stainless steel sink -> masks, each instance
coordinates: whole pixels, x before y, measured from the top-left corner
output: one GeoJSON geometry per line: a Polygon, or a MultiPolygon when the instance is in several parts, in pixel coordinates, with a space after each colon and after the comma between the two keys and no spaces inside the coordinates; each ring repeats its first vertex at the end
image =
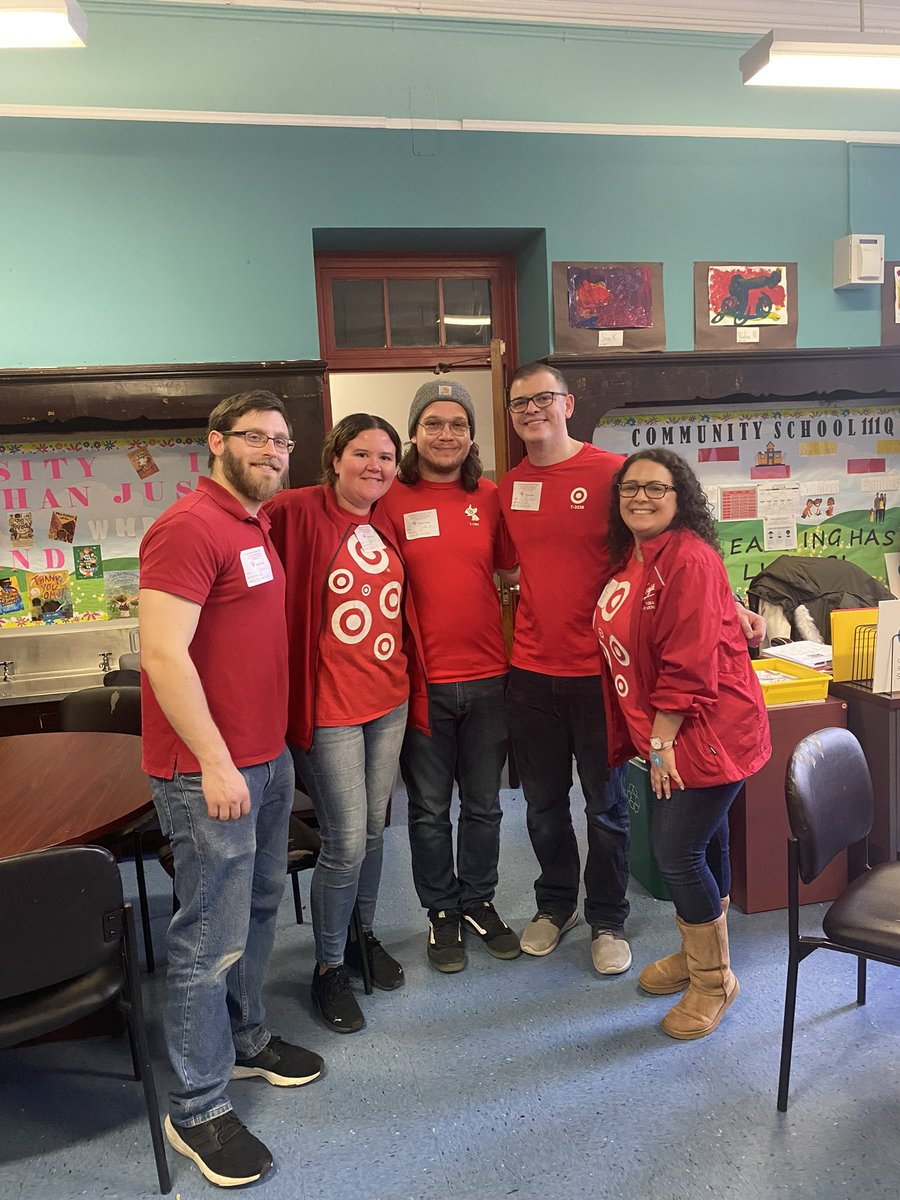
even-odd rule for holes
{"type": "Polygon", "coordinates": [[[10,703],[35,699],[59,698],[72,692],[90,687],[102,685],[104,672],[97,670],[74,672],[60,672],[26,676],[14,676],[7,682],[0,682],[0,702],[10,703]]]}

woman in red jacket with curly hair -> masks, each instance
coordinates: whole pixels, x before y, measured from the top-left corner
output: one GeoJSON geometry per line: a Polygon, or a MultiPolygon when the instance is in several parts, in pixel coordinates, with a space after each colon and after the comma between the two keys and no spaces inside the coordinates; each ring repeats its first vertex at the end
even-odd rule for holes
{"type": "Polygon", "coordinates": [[[687,991],[663,1021],[664,1032],[677,1039],[690,1040],[711,1034],[740,990],[731,968],[725,913],[730,883],[728,855],[728,810],[745,779],[759,769],[771,755],[768,721],[759,684],[752,668],[705,495],[686,461],[666,450],[646,450],[630,456],[614,477],[608,541],[614,573],[598,601],[594,622],[607,668],[604,674],[611,762],[618,764],[637,753],[650,762],[652,848],[675,905],[682,950],[643,969],[639,984],[653,995],[687,991]]]}

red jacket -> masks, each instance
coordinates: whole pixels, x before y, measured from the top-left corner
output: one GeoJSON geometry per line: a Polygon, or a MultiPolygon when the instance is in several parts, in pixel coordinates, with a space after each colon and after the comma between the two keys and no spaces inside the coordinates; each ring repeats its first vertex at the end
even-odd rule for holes
{"type": "MultiPolygon", "coordinates": [[[[632,611],[630,636],[640,701],[650,715],[656,710],[686,714],[676,739],[675,760],[685,787],[706,787],[744,780],[760,769],[771,755],[768,717],[757,677],[753,670],[723,563],[713,549],[694,534],[683,530],[669,530],[642,544],[643,576],[632,611]]],[[[620,763],[637,753],[615,695],[609,671],[604,668],[603,677],[611,764],[620,763]]]]}
{"type": "MultiPolygon", "coordinates": [[[[355,523],[340,507],[330,486],[317,485],[281,492],[263,507],[271,520],[271,539],[283,563],[286,579],[286,607],[288,636],[289,691],[287,740],[309,751],[313,740],[319,639],[325,603],[324,588],[332,561],[355,523]]],[[[409,723],[428,732],[427,705],[419,633],[409,587],[404,587],[404,616],[408,635],[405,648],[410,666],[411,686],[409,723]]],[[[376,503],[368,522],[402,559],[390,523],[381,517],[376,503]]]]}

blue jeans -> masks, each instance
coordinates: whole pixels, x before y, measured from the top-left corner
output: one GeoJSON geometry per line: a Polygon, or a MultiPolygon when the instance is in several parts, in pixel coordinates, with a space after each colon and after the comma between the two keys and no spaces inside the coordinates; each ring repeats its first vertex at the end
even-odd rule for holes
{"type": "Polygon", "coordinates": [[[408,820],[414,882],[420,902],[427,909],[465,909],[493,898],[498,879],[499,839],[502,815],[498,793],[502,769],[506,758],[508,737],[505,712],[506,674],[472,681],[428,685],[430,736],[411,728],[406,732],[399,762],[409,798],[408,820]],[[450,810],[454,780],[458,781],[460,805],[455,868],[450,810]]]}
{"type": "Polygon", "coordinates": [[[307,753],[298,746],[290,746],[298,773],[312,799],[318,821],[322,845],[312,879],[310,893],[317,961],[328,968],[342,964],[347,932],[354,904],[358,900],[363,930],[372,930],[383,860],[383,831],[406,722],[408,704],[404,703],[383,716],[359,726],[315,728],[313,746],[307,753]]]}
{"type": "Polygon", "coordinates": [[[650,837],[652,851],[672,897],[678,916],[687,924],[701,924],[717,919],[721,913],[721,898],[729,893],[730,881],[728,811],[743,782],[711,787],[673,790],[671,799],[652,800],[650,837]]]}
{"type": "Polygon", "coordinates": [[[513,667],[508,675],[507,708],[512,745],[527,804],[527,823],[532,844],[542,871],[535,884],[537,909],[567,916],[577,908],[579,885],[579,853],[571,815],[572,759],[574,755],[585,800],[588,851],[584,871],[586,920],[593,926],[619,930],[631,910],[626,895],[629,873],[630,825],[624,786],[625,767],[608,770],[604,704],[600,676],[565,677],[545,675],[513,667]]]}
{"type": "Polygon", "coordinates": [[[179,909],[172,918],[167,937],[168,963],[164,1023],[168,1052],[180,1087],[170,1095],[170,1113],[173,1123],[192,1126],[221,1115],[232,1108],[226,1089],[236,1057],[252,1057],[264,1048],[271,1036],[264,1023],[263,985],[274,940],[276,916],[286,877],[288,826],[294,791],[294,770],[287,749],[276,760],[240,769],[250,792],[251,813],[234,821],[209,819],[199,774],[176,774],[172,780],[151,777],[152,795],[163,833],[172,844],[179,909]]]}

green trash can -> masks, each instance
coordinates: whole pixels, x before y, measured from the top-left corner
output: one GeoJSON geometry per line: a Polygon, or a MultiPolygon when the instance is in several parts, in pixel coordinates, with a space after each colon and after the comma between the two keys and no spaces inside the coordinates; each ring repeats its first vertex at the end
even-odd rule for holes
{"type": "Polygon", "coordinates": [[[656,898],[664,900],[672,899],[652,853],[650,842],[650,811],[654,798],[650,789],[648,764],[638,756],[628,762],[625,780],[625,790],[628,802],[631,825],[631,840],[630,873],[639,882],[656,898]]]}

